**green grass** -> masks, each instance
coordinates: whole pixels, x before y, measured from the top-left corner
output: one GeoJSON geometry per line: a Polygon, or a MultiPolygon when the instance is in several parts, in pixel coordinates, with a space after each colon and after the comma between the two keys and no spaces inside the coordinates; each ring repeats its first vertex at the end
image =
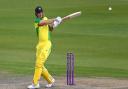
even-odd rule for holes
{"type": "Polygon", "coordinates": [[[52,39],[53,45],[52,52],[47,62],[46,61],[46,66],[50,72],[54,75],[59,76],[65,76],[66,72],[66,52],[74,52],[76,60],[75,61],[75,76],[86,76],[91,77],[91,76],[114,77],[128,77],[128,40],[128,11],[127,13],[128,5],[128,0],[111,0],[111,4],[113,9],[112,11],[108,11],[108,7],[110,3],[106,0],[48,0],[10,0],[12,1],[6,0],[0,0],[0,72],[6,72],[14,74],[33,75],[34,70],[35,54],[35,48],[37,41],[36,33],[34,29],[34,10],[35,6],[39,5],[43,6],[45,10],[45,14],[50,18],[58,16],[64,16],[73,12],[81,10],[83,14],[79,17],[73,19],[62,24],[52,33],[52,39]]]}

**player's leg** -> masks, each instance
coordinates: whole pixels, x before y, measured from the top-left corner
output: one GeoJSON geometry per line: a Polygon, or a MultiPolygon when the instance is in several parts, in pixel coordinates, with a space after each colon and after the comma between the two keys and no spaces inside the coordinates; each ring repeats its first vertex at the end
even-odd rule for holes
{"type": "Polygon", "coordinates": [[[53,78],[45,67],[43,67],[42,72],[42,76],[43,76],[46,81],[47,79],[48,84],[51,84],[55,82],[54,78],[53,78]]]}
{"type": "Polygon", "coordinates": [[[42,73],[42,76],[46,79],[49,84],[50,82],[50,84],[54,82],[54,78],[52,77],[44,66],[44,64],[48,57],[51,51],[51,42],[49,42],[45,45],[42,45],[42,48],[41,46],[37,47],[36,60],[35,71],[33,79],[33,83],[35,86],[38,85],[38,82],[40,78],[40,77],[42,73]]]}
{"type": "Polygon", "coordinates": [[[46,79],[49,84],[53,83],[54,82],[54,78],[50,75],[48,71],[45,67],[44,64],[46,61],[51,52],[51,43],[49,41],[48,44],[43,48],[41,56],[42,56],[43,65],[42,68],[42,75],[44,78],[45,79],[46,79]]]}
{"type": "Polygon", "coordinates": [[[41,45],[37,46],[36,58],[35,71],[33,79],[33,82],[35,85],[39,83],[38,82],[41,76],[44,64],[48,56],[49,49],[51,48],[51,43],[50,45],[47,41],[47,43],[45,43],[41,45]]]}
{"type": "Polygon", "coordinates": [[[41,53],[41,49],[37,44],[36,57],[35,70],[34,74],[33,81],[32,85],[29,85],[28,88],[30,89],[35,88],[39,88],[40,87],[38,82],[40,78],[42,71],[42,64],[43,66],[42,60],[40,55],[41,53]]]}
{"type": "Polygon", "coordinates": [[[38,82],[41,76],[42,70],[42,66],[43,64],[41,54],[41,48],[37,48],[36,57],[35,70],[33,80],[33,82],[35,85],[39,83],[38,82]]]}

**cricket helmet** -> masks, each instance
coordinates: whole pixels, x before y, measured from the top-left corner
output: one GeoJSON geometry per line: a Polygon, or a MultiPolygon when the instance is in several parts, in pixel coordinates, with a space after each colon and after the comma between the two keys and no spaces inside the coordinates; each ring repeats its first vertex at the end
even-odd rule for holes
{"type": "Polygon", "coordinates": [[[43,10],[41,6],[37,6],[35,9],[35,13],[39,13],[44,11],[43,10]]]}

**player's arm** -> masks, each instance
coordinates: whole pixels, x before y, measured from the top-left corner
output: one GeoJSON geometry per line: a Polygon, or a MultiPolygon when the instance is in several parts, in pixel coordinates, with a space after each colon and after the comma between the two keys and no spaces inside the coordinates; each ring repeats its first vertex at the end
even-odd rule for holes
{"type": "Polygon", "coordinates": [[[61,23],[62,19],[61,17],[58,17],[54,19],[43,20],[39,22],[38,26],[50,25],[49,26],[50,31],[54,31],[52,30],[56,27],[61,23]]]}
{"type": "Polygon", "coordinates": [[[55,24],[53,23],[48,25],[49,27],[49,31],[53,32],[52,31],[54,30],[53,25],[55,24]]]}
{"type": "Polygon", "coordinates": [[[46,20],[41,20],[38,24],[38,26],[42,26],[51,24],[56,20],[54,19],[50,19],[46,20]]]}

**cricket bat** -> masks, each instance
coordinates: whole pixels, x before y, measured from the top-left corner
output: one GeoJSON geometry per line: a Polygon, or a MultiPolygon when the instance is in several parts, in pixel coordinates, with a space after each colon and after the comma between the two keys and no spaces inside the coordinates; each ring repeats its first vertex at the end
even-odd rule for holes
{"type": "Polygon", "coordinates": [[[80,11],[78,12],[76,12],[68,15],[62,18],[62,22],[63,21],[74,18],[80,16],[82,12],[80,11]]]}

